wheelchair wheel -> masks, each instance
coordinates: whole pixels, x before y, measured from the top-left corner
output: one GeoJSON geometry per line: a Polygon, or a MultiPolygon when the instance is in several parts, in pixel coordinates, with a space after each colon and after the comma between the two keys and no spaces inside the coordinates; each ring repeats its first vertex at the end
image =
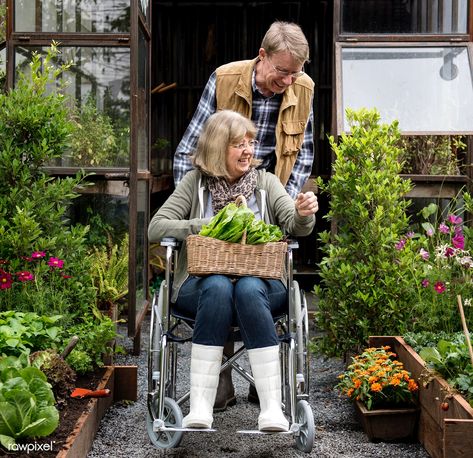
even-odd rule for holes
{"type": "MultiPolygon", "coordinates": [[[[152,444],[158,448],[163,449],[174,448],[178,446],[183,436],[183,431],[171,431],[161,432],[153,430],[153,419],[148,411],[147,416],[147,431],[152,444]]],[[[181,427],[183,416],[180,408],[176,402],[171,398],[165,397],[164,400],[163,419],[165,426],[174,427],[181,427]]],[[[154,411],[157,409],[153,406],[154,411]]]]}
{"type": "Polygon", "coordinates": [[[311,408],[307,401],[302,400],[297,403],[296,408],[296,421],[300,426],[299,434],[295,438],[297,449],[301,451],[306,453],[310,453],[312,449],[315,437],[315,429],[313,413],[311,408]]]}

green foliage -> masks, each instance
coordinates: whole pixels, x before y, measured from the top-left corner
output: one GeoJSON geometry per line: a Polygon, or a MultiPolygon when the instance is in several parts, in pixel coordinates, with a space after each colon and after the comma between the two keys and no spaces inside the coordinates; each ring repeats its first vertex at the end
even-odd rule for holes
{"type": "Polygon", "coordinates": [[[419,355],[427,364],[429,367],[437,372],[448,382],[451,387],[460,391],[471,403],[473,400],[473,367],[471,361],[467,344],[464,335],[460,333],[455,333],[450,340],[445,340],[441,339],[434,345],[425,347],[420,350],[419,355]]]}
{"type": "Polygon", "coordinates": [[[458,175],[460,172],[460,157],[465,151],[467,146],[464,142],[462,136],[429,136],[402,137],[399,145],[403,152],[401,158],[404,163],[402,173],[433,175],[458,175]]]}
{"type": "Polygon", "coordinates": [[[22,353],[28,350],[40,350],[50,348],[56,348],[60,345],[62,329],[60,325],[61,316],[57,315],[53,316],[40,316],[35,313],[28,313],[11,311],[0,313],[0,354],[19,356],[22,353]]]}
{"type": "Polygon", "coordinates": [[[0,443],[6,448],[11,447],[20,438],[46,436],[52,433],[57,427],[59,423],[59,414],[54,405],[55,401],[53,393],[44,373],[35,367],[30,367],[27,354],[23,354],[18,359],[12,356],[6,357],[0,357],[0,443]]]}
{"type": "Polygon", "coordinates": [[[6,6],[4,0],[0,0],[0,44],[5,41],[6,37],[6,6]]]}
{"type": "Polygon", "coordinates": [[[104,246],[94,248],[92,257],[93,261],[92,266],[92,278],[93,284],[97,291],[96,296],[96,305],[99,310],[109,310],[113,305],[117,305],[119,300],[125,297],[128,292],[128,262],[129,258],[128,251],[129,247],[128,234],[126,234],[120,245],[104,246]]]}
{"type": "Polygon", "coordinates": [[[79,340],[76,346],[66,359],[71,368],[80,374],[92,371],[97,367],[103,366],[103,355],[111,352],[110,343],[117,336],[114,322],[109,317],[103,317],[99,320],[94,317],[89,315],[80,322],[73,325],[68,328],[68,335],[64,342],[65,346],[72,335],[77,335],[79,340]]]}
{"type": "Polygon", "coordinates": [[[320,284],[314,288],[319,298],[319,310],[316,318],[319,328],[326,332],[320,344],[323,352],[338,355],[365,347],[369,335],[384,335],[401,334],[407,330],[410,311],[409,259],[405,259],[393,250],[394,245],[406,231],[409,221],[406,212],[409,202],[403,198],[412,187],[410,181],[402,179],[399,174],[402,165],[399,160],[401,152],[397,146],[400,136],[397,121],[389,125],[379,124],[380,118],[377,110],[361,110],[357,112],[346,110],[351,129],[351,135],[343,134],[338,144],[334,138],[330,138],[331,147],[336,156],[330,181],[326,184],[319,178],[317,183],[321,191],[330,195],[330,209],[326,218],[336,224],[335,233],[323,232],[319,235],[324,256],[319,266],[320,284]]]}
{"type": "Polygon", "coordinates": [[[75,124],[75,128],[72,134],[71,141],[71,165],[76,166],[86,166],[90,167],[105,166],[115,166],[126,163],[128,155],[128,147],[123,151],[119,151],[117,141],[116,135],[111,118],[97,109],[95,96],[89,95],[85,104],[80,107],[76,107],[73,117],[75,124]]]}
{"type": "MultiPolygon", "coordinates": [[[[84,239],[87,229],[78,226],[70,227],[66,217],[68,209],[78,194],[79,187],[85,183],[83,174],[62,179],[49,177],[42,167],[51,160],[60,157],[69,146],[70,137],[74,127],[70,119],[67,101],[62,93],[47,90],[55,85],[60,75],[69,68],[69,63],[56,67],[54,63],[59,53],[54,43],[45,55],[33,54],[29,72],[20,74],[16,87],[5,94],[0,94],[0,240],[0,259],[14,267],[19,259],[30,258],[32,252],[46,252],[51,256],[62,258],[70,269],[70,277],[66,297],[49,288],[47,283],[38,286],[33,298],[19,288],[8,292],[10,304],[22,310],[47,311],[51,313],[68,309],[78,314],[94,303],[94,290],[90,285],[89,269],[90,261],[86,254],[84,239]]],[[[6,308],[6,288],[0,291],[0,310],[6,308]]]]}

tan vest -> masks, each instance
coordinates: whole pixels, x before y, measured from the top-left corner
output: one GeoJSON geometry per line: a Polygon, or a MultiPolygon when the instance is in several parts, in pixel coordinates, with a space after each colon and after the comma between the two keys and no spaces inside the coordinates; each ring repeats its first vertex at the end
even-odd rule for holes
{"type": "MultiPolygon", "coordinates": [[[[299,151],[303,142],[305,129],[308,121],[314,90],[314,84],[311,78],[306,74],[296,79],[294,83],[286,89],[283,95],[275,131],[276,141],[276,162],[275,173],[285,186],[291,174],[299,151]]],[[[238,112],[250,119],[252,110],[252,73],[258,58],[251,60],[239,61],[223,65],[216,70],[216,100],[217,110],[230,109],[238,112]]]]}

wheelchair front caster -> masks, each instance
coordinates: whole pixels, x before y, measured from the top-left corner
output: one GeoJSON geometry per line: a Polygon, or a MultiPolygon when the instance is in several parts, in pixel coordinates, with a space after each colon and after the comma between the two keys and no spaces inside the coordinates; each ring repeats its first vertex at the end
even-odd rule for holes
{"type": "Polygon", "coordinates": [[[310,453],[313,446],[315,435],[315,429],[313,412],[308,402],[304,400],[300,400],[296,406],[296,423],[299,424],[299,432],[295,439],[297,449],[306,453],[310,453]]]}
{"type": "MultiPolygon", "coordinates": [[[[183,431],[154,431],[154,420],[148,411],[147,416],[147,420],[146,424],[149,437],[153,445],[161,449],[166,449],[178,447],[183,435],[183,431]]],[[[164,426],[169,427],[181,427],[183,418],[181,410],[177,403],[172,398],[164,397],[163,419],[164,426]]],[[[156,405],[152,405],[151,407],[155,415],[157,410],[156,405]]]]}

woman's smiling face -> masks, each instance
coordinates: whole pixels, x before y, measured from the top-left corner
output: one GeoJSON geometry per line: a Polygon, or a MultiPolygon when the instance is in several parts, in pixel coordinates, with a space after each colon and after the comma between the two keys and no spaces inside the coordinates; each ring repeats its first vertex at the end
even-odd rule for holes
{"type": "Polygon", "coordinates": [[[228,146],[226,161],[226,167],[229,175],[228,180],[231,183],[235,182],[245,174],[249,170],[254,154],[254,139],[246,135],[238,144],[232,144],[228,146]]]}

